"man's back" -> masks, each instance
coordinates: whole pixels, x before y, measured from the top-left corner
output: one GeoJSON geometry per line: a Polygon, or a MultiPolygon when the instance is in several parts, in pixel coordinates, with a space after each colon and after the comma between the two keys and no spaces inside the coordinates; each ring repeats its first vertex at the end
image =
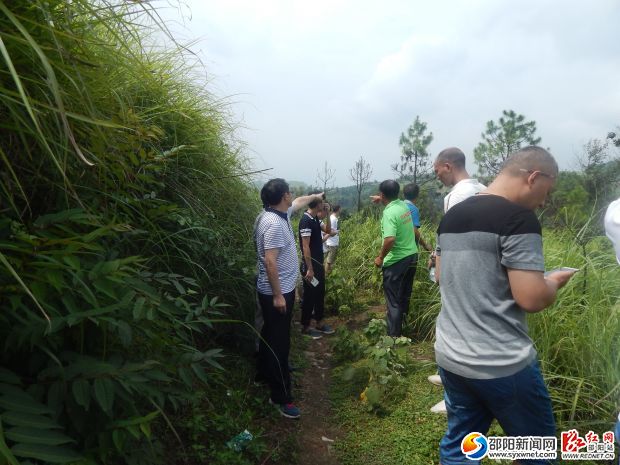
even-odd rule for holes
{"type": "Polygon", "coordinates": [[[438,364],[443,368],[465,377],[482,379],[508,376],[518,371],[534,359],[536,354],[528,335],[525,313],[515,302],[511,292],[506,268],[525,270],[544,271],[541,230],[540,225],[534,213],[502,197],[493,195],[478,195],[464,201],[446,213],[438,229],[441,254],[441,268],[440,289],[442,297],[442,308],[438,317],[435,346],[438,364]]]}
{"type": "Polygon", "coordinates": [[[450,191],[444,198],[444,213],[446,213],[449,209],[466,199],[486,189],[486,186],[482,184],[473,178],[466,178],[468,179],[463,179],[455,184],[450,191]]]}
{"type": "Polygon", "coordinates": [[[398,199],[392,201],[385,207],[382,218],[381,225],[382,234],[383,238],[388,237],[395,237],[395,242],[392,248],[383,261],[383,266],[386,267],[400,260],[417,252],[417,247],[415,243],[415,235],[410,210],[403,201],[398,199]]]}
{"type": "Polygon", "coordinates": [[[312,261],[312,265],[315,269],[323,267],[323,250],[322,233],[319,220],[307,212],[304,212],[299,222],[299,240],[302,256],[302,267],[305,267],[304,256],[304,249],[302,243],[302,238],[305,237],[310,238],[309,247],[312,261]]]}
{"type": "MultiPolygon", "coordinates": [[[[333,232],[339,232],[339,223],[338,218],[336,214],[330,214],[330,227],[333,232]]],[[[327,246],[335,247],[339,246],[339,233],[329,237],[326,241],[327,246]]]]}

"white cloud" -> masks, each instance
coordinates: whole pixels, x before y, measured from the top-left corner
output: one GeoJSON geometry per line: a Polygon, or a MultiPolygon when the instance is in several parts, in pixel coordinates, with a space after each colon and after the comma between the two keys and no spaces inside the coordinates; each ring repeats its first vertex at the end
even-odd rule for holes
{"type": "Polygon", "coordinates": [[[184,0],[193,11],[183,36],[205,38],[199,45],[210,76],[216,76],[211,85],[219,95],[238,95],[233,110],[249,129],[241,134],[246,135],[258,168],[276,166],[275,175],[312,182],[316,170],[300,168],[329,161],[337,170],[337,183],[346,185],[348,169],[361,154],[371,161],[377,178],[390,176],[389,165],[399,157],[398,137],[418,114],[436,136],[431,149],[435,153],[447,145],[459,145],[469,154],[478,141],[487,119],[498,119],[503,109],[513,109],[536,121],[545,146],[551,147],[563,166],[570,166],[574,152],[590,137],[602,137],[620,122],[620,96],[619,85],[620,4],[613,0],[601,0],[587,4],[574,0],[561,3],[550,0],[523,0],[515,4],[489,0],[427,2],[407,0],[364,1],[340,0],[284,0],[207,2],[184,0]]]}

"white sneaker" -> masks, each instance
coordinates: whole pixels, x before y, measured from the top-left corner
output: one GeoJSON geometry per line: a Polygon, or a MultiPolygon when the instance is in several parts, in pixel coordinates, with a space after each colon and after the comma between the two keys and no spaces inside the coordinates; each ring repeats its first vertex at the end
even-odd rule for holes
{"type": "Polygon", "coordinates": [[[435,385],[440,386],[442,385],[442,381],[440,376],[436,374],[435,375],[431,375],[427,378],[430,383],[435,385]]]}
{"type": "Polygon", "coordinates": [[[431,407],[430,411],[433,413],[443,414],[447,414],[447,410],[445,402],[445,400],[443,400],[432,407],[431,407]]]}

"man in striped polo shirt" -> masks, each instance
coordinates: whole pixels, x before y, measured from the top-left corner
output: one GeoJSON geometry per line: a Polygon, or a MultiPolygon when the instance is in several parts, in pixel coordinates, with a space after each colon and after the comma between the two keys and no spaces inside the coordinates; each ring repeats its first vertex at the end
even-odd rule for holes
{"type": "MultiPolygon", "coordinates": [[[[526,314],[541,311],[555,301],[557,291],[568,282],[574,271],[558,271],[545,276],[541,227],[534,210],[543,204],[557,177],[558,167],[552,155],[540,147],[531,146],[519,150],[507,159],[500,173],[487,190],[460,202],[446,213],[438,229],[439,250],[436,265],[436,275],[440,286],[442,306],[436,325],[435,355],[444,387],[448,418],[448,428],[440,443],[440,461],[442,465],[469,464],[473,462],[461,452],[461,440],[470,432],[486,434],[494,417],[508,436],[555,436],[555,425],[550,399],[539,368],[536,351],[528,334],[526,314]]],[[[530,460],[522,463],[541,464],[550,462],[543,460],[530,460]]]]}
{"type": "Polygon", "coordinates": [[[276,406],[281,414],[288,418],[300,418],[300,411],[292,402],[291,386],[288,359],[290,347],[290,330],[296,283],[299,272],[299,265],[295,240],[290,220],[291,215],[296,211],[305,207],[312,201],[322,201],[323,193],[300,197],[294,200],[287,183],[281,177],[266,182],[261,191],[261,199],[266,208],[259,215],[255,223],[254,236],[257,252],[258,262],[257,291],[264,322],[261,332],[258,359],[258,377],[266,380],[271,388],[270,402],[276,406]]]}

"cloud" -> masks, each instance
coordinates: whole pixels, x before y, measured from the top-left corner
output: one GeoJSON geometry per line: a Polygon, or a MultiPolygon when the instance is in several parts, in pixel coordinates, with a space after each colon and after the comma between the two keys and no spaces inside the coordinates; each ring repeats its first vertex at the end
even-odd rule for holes
{"type": "Polygon", "coordinates": [[[575,151],[591,137],[602,137],[620,122],[619,60],[620,28],[620,3],[614,0],[600,0],[586,5],[578,1],[522,0],[517,4],[488,0],[423,2],[407,0],[370,1],[334,0],[305,1],[285,0],[206,2],[186,0],[194,13],[184,36],[205,38],[199,46],[218,95],[236,95],[233,110],[246,126],[250,152],[258,165],[276,166],[280,175],[293,179],[314,175],[313,169],[299,169],[309,163],[321,166],[325,160],[337,168],[337,183],[347,184],[347,170],[361,154],[370,160],[378,178],[390,176],[389,167],[399,156],[398,137],[418,114],[436,136],[430,150],[435,153],[447,145],[458,145],[469,154],[477,144],[486,121],[499,118],[503,109],[512,109],[537,122],[542,142],[556,153],[562,166],[569,166],[575,151]]]}

